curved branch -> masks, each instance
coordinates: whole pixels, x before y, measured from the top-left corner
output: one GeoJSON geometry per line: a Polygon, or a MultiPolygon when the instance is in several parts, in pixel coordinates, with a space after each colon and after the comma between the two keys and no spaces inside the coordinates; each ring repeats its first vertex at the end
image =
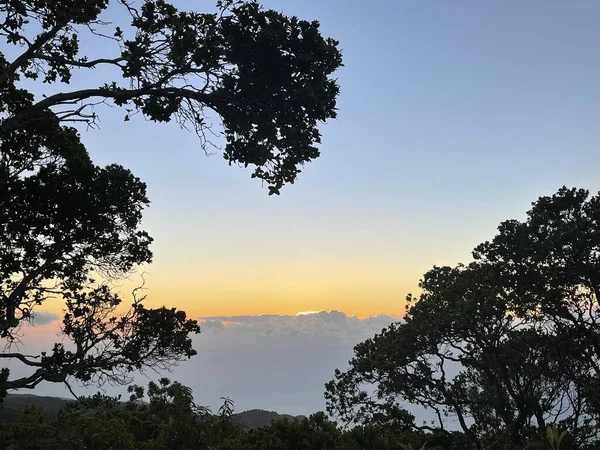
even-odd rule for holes
{"type": "Polygon", "coordinates": [[[94,60],[88,61],[78,61],[60,57],[58,56],[51,56],[37,52],[34,56],[35,59],[45,60],[44,61],[57,63],[64,64],[69,66],[85,68],[93,68],[98,65],[103,64],[110,64],[121,68],[124,67],[118,63],[127,60],[123,57],[113,58],[99,58],[94,60]]]}
{"type": "Polygon", "coordinates": [[[68,92],[61,92],[47,97],[36,103],[24,113],[17,114],[5,120],[0,126],[0,134],[6,133],[17,129],[23,125],[23,120],[25,116],[31,116],[34,111],[38,111],[69,102],[79,101],[95,97],[99,97],[121,101],[126,101],[150,95],[168,98],[186,98],[197,101],[209,106],[214,106],[215,101],[228,102],[232,103],[232,99],[228,99],[219,96],[213,93],[208,94],[184,88],[168,87],[150,87],[135,89],[94,88],[68,92]]]}
{"type": "Polygon", "coordinates": [[[4,72],[0,78],[0,86],[9,78],[24,64],[29,60],[50,40],[55,37],[58,32],[66,25],[64,24],[57,24],[49,30],[40,34],[25,52],[24,52],[13,61],[4,71],[4,72]]]}
{"type": "Polygon", "coordinates": [[[50,374],[43,368],[38,368],[32,375],[11,381],[5,381],[3,388],[6,390],[30,389],[34,389],[39,383],[45,380],[50,381],[62,381],[64,380],[59,380],[57,376],[50,374]]]}

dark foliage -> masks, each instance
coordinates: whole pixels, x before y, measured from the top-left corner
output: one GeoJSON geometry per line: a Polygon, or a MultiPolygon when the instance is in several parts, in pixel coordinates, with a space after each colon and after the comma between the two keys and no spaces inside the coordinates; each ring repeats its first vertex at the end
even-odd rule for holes
{"type": "Polygon", "coordinates": [[[510,220],[502,223],[496,238],[477,247],[471,265],[452,267],[435,267],[425,275],[420,284],[423,293],[417,298],[409,297],[405,320],[392,326],[357,346],[348,371],[336,371],[335,380],[327,384],[328,410],[346,422],[385,424],[446,434],[449,420],[457,422],[473,448],[522,448],[527,441],[544,434],[548,425],[555,424],[569,433],[561,448],[598,448],[600,435],[597,397],[599,349],[600,237],[600,196],[590,197],[588,191],[562,188],[553,196],[540,198],[529,212],[525,221],[510,220]],[[403,408],[403,404],[419,405],[431,412],[433,423],[417,424],[403,408]]]}
{"type": "MultiPolygon", "coordinates": [[[[179,11],[166,0],[143,0],[139,6],[124,0],[63,0],[1,0],[0,5],[0,34],[8,45],[19,49],[12,61],[5,52],[0,53],[0,110],[3,116],[0,125],[0,145],[14,149],[39,145],[46,137],[46,132],[37,135],[43,123],[53,123],[48,132],[55,135],[66,131],[61,125],[73,123],[97,124],[97,107],[106,102],[123,107],[126,121],[138,112],[155,122],[175,121],[196,131],[205,150],[210,143],[210,110],[220,117],[226,142],[223,156],[231,163],[255,166],[254,175],[270,185],[270,193],[277,193],[285,183],[293,183],[303,164],[320,156],[316,146],[320,141],[318,124],[336,116],[336,99],[340,90],[331,75],[341,66],[341,55],[335,40],[322,38],[317,21],[305,21],[263,8],[254,1],[219,1],[216,13],[179,11]],[[106,68],[106,83],[73,90],[61,88],[37,101],[19,82],[28,79],[47,84],[66,83],[90,70],[106,68]],[[109,5],[120,8],[131,24],[124,28],[112,26],[101,19],[109,5]],[[107,54],[90,58],[82,44],[95,38],[106,41],[98,43],[107,54]]],[[[73,139],[72,132],[61,139],[73,139]]]]}
{"type": "Polygon", "coordinates": [[[432,450],[462,448],[452,446],[451,440],[444,436],[442,441],[435,441],[436,437],[417,432],[399,433],[393,430],[374,427],[361,427],[348,431],[343,431],[323,413],[317,413],[308,417],[279,419],[267,425],[248,431],[236,422],[232,404],[228,399],[217,413],[195,404],[190,389],[162,378],[158,383],[150,383],[145,397],[143,388],[133,386],[130,390],[131,398],[123,403],[120,399],[97,395],[81,399],[77,402],[68,404],[53,421],[44,421],[41,409],[30,406],[23,411],[19,421],[10,423],[0,423],[0,448],[43,450],[65,449],[69,450],[98,449],[102,450],[137,449],[165,450],[169,449],[222,450],[401,450],[404,443],[415,445],[428,441],[432,450]]]}
{"type": "MultiPolygon", "coordinates": [[[[227,400],[216,414],[195,404],[189,388],[162,378],[158,383],[150,383],[146,398],[142,387],[132,387],[130,400],[124,402],[117,398],[96,395],[70,403],[51,421],[44,421],[41,407],[29,406],[21,412],[18,421],[10,423],[0,422],[0,449],[56,450],[65,449],[77,450],[90,449],[114,450],[121,449],[142,449],[165,450],[174,448],[204,450],[421,450],[462,450],[471,448],[468,436],[459,432],[435,433],[401,430],[395,427],[376,425],[365,425],[343,430],[323,413],[300,418],[283,418],[249,431],[238,423],[231,401],[227,400]]],[[[528,449],[560,449],[555,445],[550,448],[549,443],[556,441],[561,435],[552,429],[548,437],[541,437],[532,442],[528,449]]],[[[513,448],[505,441],[490,442],[488,448],[496,450],[513,448]]],[[[560,448],[570,448],[563,445],[567,442],[563,436],[560,448]]]]}

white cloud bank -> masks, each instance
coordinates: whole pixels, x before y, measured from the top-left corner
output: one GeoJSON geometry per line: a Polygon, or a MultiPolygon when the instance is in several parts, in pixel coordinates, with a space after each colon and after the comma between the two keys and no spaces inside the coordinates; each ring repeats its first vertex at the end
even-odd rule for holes
{"type": "Polygon", "coordinates": [[[378,315],[361,319],[354,316],[348,316],[342,312],[334,310],[297,315],[224,316],[199,318],[204,333],[220,333],[240,335],[241,334],[271,336],[305,336],[342,339],[362,337],[369,337],[380,331],[399,318],[386,315],[378,315]]]}

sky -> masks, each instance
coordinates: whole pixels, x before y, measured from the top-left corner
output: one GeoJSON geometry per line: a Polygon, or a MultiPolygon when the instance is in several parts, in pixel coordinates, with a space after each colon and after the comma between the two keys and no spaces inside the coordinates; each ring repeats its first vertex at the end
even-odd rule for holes
{"type": "MultiPolygon", "coordinates": [[[[102,111],[101,129],[83,135],[96,162],[120,162],[147,182],[152,205],[146,214],[145,226],[154,238],[155,259],[147,277],[153,303],[172,303],[197,315],[290,314],[307,310],[336,309],[362,317],[379,313],[402,314],[405,294],[414,291],[421,275],[433,266],[468,260],[473,246],[492,237],[500,220],[523,216],[532,201],[565,185],[598,190],[600,91],[596,80],[600,79],[598,2],[520,1],[487,2],[387,1],[369,2],[308,0],[301,2],[266,1],[264,5],[322,23],[322,33],[340,40],[345,67],[337,74],[341,88],[338,119],[323,126],[322,156],[305,167],[296,184],[284,188],[280,197],[268,196],[266,187],[249,177],[251,171],[229,166],[218,154],[206,158],[195,135],[179,129],[175,124],[155,125],[138,118],[125,123],[119,110],[102,111]]],[[[177,6],[188,7],[193,3],[178,1],[177,6]]]]}
{"type": "MultiPolygon", "coordinates": [[[[305,167],[295,185],[284,188],[280,196],[267,196],[268,190],[250,177],[250,171],[228,166],[220,155],[205,156],[195,135],[179,129],[175,124],[157,125],[136,117],[125,124],[122,110],[100,110],[101,128],[83,133],[83,139],[97,164],[121,163],[147,182],[151,203],[143,224],[155,239],[153,265],[144,268],[149,304],[176,306],[205,321],[205,332],[198,338],[199,356],[176,371],[203,398],[215,399],[216,392],[231,396],[241,408],[264,407],[290,413],[304,413],[323,408],[322,386],[351,355],[352,347],[403,313],[405,295],[416,290],[419,277],[433,266],[469,261],[471,248],[492,237],[500,220],[523,218],[532,201],[565,185],[600,190],[600,87],[599,29],[600,5],[597,1],[447,1],[265,0],[264,6],[322,22],[322,33],[340,41],[345,66],[337,75],[341,90],[338,118],[323,126],[322,156],[305,167]],[[295,315],[300,311],[341,311],[310,320],[295,315]],[[293,379],[297,392],[285,384],[293,379]]],[[[198,7],[206,2],[175,1],[180,8],[198,7]]],[[[130,283],[141,281],[140,271],[130,283]]]]}

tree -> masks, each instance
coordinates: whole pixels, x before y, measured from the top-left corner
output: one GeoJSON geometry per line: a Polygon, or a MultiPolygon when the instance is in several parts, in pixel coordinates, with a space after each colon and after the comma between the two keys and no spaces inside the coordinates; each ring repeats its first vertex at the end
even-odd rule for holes
{"type": "Polygon", "coordinates": [[[224,428],[219,416],[212,414],[208,409],[195,404],[191,389],[162,377],[157,383],[150,381],[147,392],[140,386],[129,386],[131,395],[128,401],[122,402],[117,398],[98,395],[82,399],[69,405],[59,413],[58,421],[53,425],[57,431],[57,448],[75,450],[89,448],[122,448],[164,450],[175,448],[195,450],[208,449],[223,439],[223,430],[235,438],[240,432],[229,420],[224,428]],[[143,401],[146,393],[147,401],[143,401]]]}
{"type": "Polygon", "coordinates": [[[323,412],[312,414],[309,418],[291,419],[286,418],[275,421],[268,427],[254,429],[249,432],[242,448],[255,450],[336,450],[341,433],[336,424],[327,418],[323,412]]]}
{"type": "Polygon", "coordinates": [[[595,287],[600,231],[597,219],[600,209],[599,196],[589,199],[588,191],[562,188],[553,197],[541,197],[533,206],[524,222],[514,220],[501,223],[497,238],[476,247],[472,264],[453,267],[435,267],[424,276],[420,284],[423,293],[417,298],[408,297],[406,318],[357,346],[348,371],[336,371],[336,378],[327,385],[328,410],[346,421],[385,423],[407,418],[402,404],[417,405],[430,411],[435,421],[421,425],[402,420],[403,426],[447,433],[449,418],[457,423],[474,448],[521,448],[530,438],[543,434],[548,425],[555,424],[567,430],[575,448],[596,448],[600,435],[589,384],[598,379],[597,358],[593,344],[597,338],[598,302],[595,287]]]}
{"type": "Polygon", "coordinates": [[[35,320],[36,311],[52,296],[66,301],[61,332],[67,340],[38,355],[27,355],[11,349],[0,354],[1,359],[18,361],[32,369],[30,375],[14,380],[5,368],[0,374],[0,390],[33,388],[41,382],[129,383],[132,370],[167,369],[180,360],[194,355],[190,335],[199,332],[198,324],[174,308],[147,309],[137,289],[129,306],[111,288],[111,283],[152,260],[150,236],[139,228],[143,210],[148,204],[145,184],[120,165],[100,167],[91,162],[76,125],[96,126],[101,105],[112,104],[124,108],[125,121],[137,113],[154,122],[177,121],[181,126],[193,128],[205,150],[210,143],[207,116],[212,111],[221,118],[225,140],[224,156],[229,162],[255,166],[253,175],[267,183],[271,193],[277,193],[285,183],[293,183],[303,164],[317,157],[320,135],[316,125],[335,116],[338,87],[331,75],[342,63],[337,41],[320,36],[318,22],[309,22],[264,9],[254,1],[219,1],[217,13],[181,12],[164,0],[145,0],[138,6],[125,0],[111,2],[131,22],[127,29],[112,25],[101,19],[109,0],[0,0],[0,35],[6,43],[0,55],[0,336],[14,345],[25,322],[35,320]],[[104,69],[106,83],[70,90],[70,79],[95,69],[104,69]],[[102,40],[106,55],[90,57],[82,47],[94,39],[102,40]],[[40,92],[29,91],[37,82],[40,92]]]}
{"type": "Polygon", "coordinates": [[[120,397],[111,397],[99,394],[88,397],[81,397],[76,401],[68,403],[58,414],[58,418],[50,423],[45,422],[39,409],[26,409],[20,421],[13,423],[0,423],[0,449],[10,449],[81,450],[85,449],[112,450],[116,449],[157,450],[184,449],[197,450],[236,449],[243,436],[241,428],[230,419],[231,403],[227,400],[217,415],[194,403],[191,389],[162,377],[157,383],[150,382],[147,390],[135,385],[128,387],[131,395],[127,401],[122,401],[120,397]]]}
{"type": "Polygon", "coordinates": [[[216,13],[181,12],[165,0],[144,0],[139,8],[126,0],[113,0],[131,20],[128,28],[115,27],[102,20],[101,15],[109,5],[109,0],[0,0],[0,35],[20,50],[11,61],[5,53],[0,54],[0,86],[2,90],[0,137],[1,141],[18,139],[41,120],[96,125],[98,105],[109,102],[124,108],[125,121],[138,112],[156,123],[175,120],[184,127],[191,127],[198,135],[205,150],[210,143],[206,133],[211,130],[206,114],[209,109],[221,118],[225,140],[224,157],[231,163],[254,166],[254,176],[268,183],[271,193],[278,193],[284,184],[293,183],[303,164],[320,156],[316,145],[321,141],[317,124],[336,116],[336,99],[339,89],[331,75],[341,66],[341,55],[335,40],[322,38],[317,21],[310,22],[262,8],[254,1],[219,0],[216,13]],[[18,84],[25,79],[67,85],[73,77],[97,68],[106,68],[107,76],[118,74],[99,86],[55,92],[38,99],[18,84]],[[103,40],[107,55],[91,57],[81,51],[80,43],[95,38],[103,40]],[[113,44],[115,51],[111,53],[107,44],[113,44]]]}
{"type": "Polygon", "coordinates": [[[556,194],[540,198],[529,212],[525,221],[510,220],[502,223],[495,238],[478,246],[473,253],[476,265],[489,268],[497,282],[505,291],[505,301],[518,318],[525,318],[559,339],[555,353],[568,384],[568,399],[564,400],[571,414],[562,421],[568,428],[570,437],[580,444],[600,437],[600,406],[598,392],[600,379],[600,193],[592,196],[588,190],[562,187],[556,194]]]}
{"type": "Polygon", "coordinates": [[[55,448],[54,444],[56,440],[56,430],[51,424],[45,423],[42,411],[39,406],[27,406],[22,413],[19,421],[15,423],[4,422],[0,423],[0,449],[5,450],[46,450],[55,448]]]}
{"type": "Polygon", "coordinates": [[[4,371],[3,390],[33,388],[42,381],[67,382],[72,377],[84,383],[101,382],[128,383],[131,370],[145,368],[164,369],[182,358],[191,357],[194,353],[189,335],[200,331],[196,322],[186,318],[185,312],[165,308],[147,309],[136,292],[129,308],[123,309],[122,298],[111,290],[109,281],[126,274],[138,265],[151,261],[150,238],[139,226],[143,209],[148,203],[145,184],[122,167],[113,165],[102,168],[90,163],[81,147],[72,157],[64,158],[48,149],[37,157],[28,156],[26,160],[13,153],[3,152],[4,182],[1,187],[0,206],[0,334],[10,345],[18,341],[22,324],[35,320],[35,311],[51,297],[60,297],[66,302],[61,332],[70,344],[56,343],[50,350],[39,355],[29,355],[10,350],[0,354],[1,359],[18,361],[33,369],[29,376],[11,380],[4,371]]]}
{"type": "Polygon", "coordinates": [[[463,450],[465,446],[464,438],[457,433],[452,434],[436,433],[438,434],[420,431],[411,431],[403,430],[393,427],[372,424],[353,427],[344,431],[336,450],[361,450],[365,449],[392,450],[422,449],[433,450],[463,450]]]}

